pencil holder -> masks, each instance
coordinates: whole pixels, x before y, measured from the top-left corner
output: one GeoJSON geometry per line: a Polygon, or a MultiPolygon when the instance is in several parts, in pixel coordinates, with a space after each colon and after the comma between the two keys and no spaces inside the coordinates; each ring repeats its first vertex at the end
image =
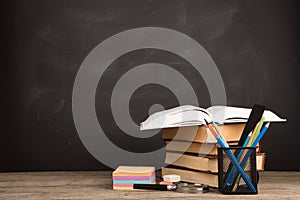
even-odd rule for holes
{"type": "Polygon", "coordinates": [[[226,194],[257,194],[257,179],[256,158],[256,147],[236,147],[220,148],[219,146],[218,151],[218,188],[221,193],[226,194]],[[228,155],[228,151],[231,151],[234,156],[239,163],[241,167],[252,184],[252,187],[249,187],[249,181],[247,185],[244,178],[240,172],[234,164],[228,155]]]}

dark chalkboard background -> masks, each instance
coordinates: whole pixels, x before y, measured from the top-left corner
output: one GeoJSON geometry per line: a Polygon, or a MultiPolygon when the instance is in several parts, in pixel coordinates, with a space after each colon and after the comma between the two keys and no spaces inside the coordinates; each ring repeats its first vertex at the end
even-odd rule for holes
{"type": "MultiPolygon", "coordinates": [[[[82,144],[76,131],[72,114],[72,90],[76,74],[82,62],[89,52],[102,41],[115,34],[133,28],[153,26],[174,29],[190,36],[200,43],[209,53],[218,67],[225,84],[228,105],[250,107],[255,103],[265,105],[283,117],[288,118],[288,123],[273,123],[262,143],[262,150],[267,153],[266,170],[300,170],[299,147],[300,136],[298,132],[299,114],[299,51],[298,6],[295,1],[263,1],[257,0],[253,1],[175,0],[124,0],[112,0],[108,1],[94,0],[17,0],[9,2],[3,9],[4,19],[6,19],[3,38],[4,60],[1,70],[2,91],[1,108],[2,118],[0,148],[0,171],[69,170],[95,170],[108,168],[92,157],[82,144]]],[[[124,149],[137,152],[146,152],[162,147],[163,143],[159,135],[143,140],[124,135],[116,126],[109,109],[109,96],[114,82],[125,72],[137,65],[152,62],[162,63],[178,69],[190,82],[197,94],[199,104],[205,107],[211,106],[207,88],[200,75],[195,74],[189,63],[175,55],[161,50],[143,49],[126,54],[113,62],[97,90],[96,99],[97,113],[104,114],[107,118],[99,120],[111,141],[124,149]]],[[[138,123],[147,117],[150,106],[157,103],[170,107],[178,105],[176,97],[167,88],[154,84],[140,87],[132,96],[129,107],[132,118],[138,123]]]]}

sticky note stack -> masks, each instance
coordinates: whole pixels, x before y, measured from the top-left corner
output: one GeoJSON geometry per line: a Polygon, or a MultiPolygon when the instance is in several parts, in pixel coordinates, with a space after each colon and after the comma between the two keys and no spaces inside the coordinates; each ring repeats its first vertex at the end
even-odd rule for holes
{"type": "Polygon", "coordinates": [[[156,182],[155,173],[155,169],[154,167],[140,166],[120,166],[112,173],[113,181],[113,189],[116,190],[132,190],[133,188],[133,184],[153,184],[156,182]]]}

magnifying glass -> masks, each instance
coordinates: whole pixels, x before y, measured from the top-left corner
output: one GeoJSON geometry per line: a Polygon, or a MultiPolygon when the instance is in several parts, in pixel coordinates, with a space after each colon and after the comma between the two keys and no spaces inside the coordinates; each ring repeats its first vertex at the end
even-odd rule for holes
{"type": "Polygon", "coordinates": [[[178,186],[177,187],[176,192],[187,193],[205,193],[209,191],[209,187],[208,185],[200,184],[194,183],[196,184],[186,183],[180,183],[176,185],[178,186]]]}
{"type": "Polygon", "coordinates": [[[208,185],[200,184],[196,184],[180,182],[181,183],[179,183],[172,185],[151,184],[133,184],[133,188],[136,189],[147,189],[154,190],[169,191],[173,191],[183,193],[205,193],[209,191],[209,187],[208,185]]]}

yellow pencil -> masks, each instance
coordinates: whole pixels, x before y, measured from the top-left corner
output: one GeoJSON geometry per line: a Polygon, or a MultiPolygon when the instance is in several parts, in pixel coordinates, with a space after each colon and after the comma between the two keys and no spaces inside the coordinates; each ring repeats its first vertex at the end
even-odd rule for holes
{"type": "Polygon", "coordinates": [[[262,117],[258,125],[256,132],[254,132],[254,137],[252,142],[251,145],[252,146],[254,141],[255,141],[259,134],[263,125],[265,119],[266,118],[262,117]]]}
{"type": "MultiPolygon", "coordinates": [[[[259,134],[262,127],[264,121],[264,117],[262,117],[258,124],[256,126],[248,142],[247,147],[252,147],[253,143],[259,134]]],[[[238,175],[236,182],[233,188],[233,191],[237,191],[236,190],[239,184],[241,177],[242,176],[238,175]]],[[[239,161],[239,165],[241,163],[247,153],[247,150],[244,150],[242,155],[239,161]]],[[[246,161],[244,165],[244,166],[241,167],[244,169],[245,169],[247,165],[248,162],[246,161]]]]}

